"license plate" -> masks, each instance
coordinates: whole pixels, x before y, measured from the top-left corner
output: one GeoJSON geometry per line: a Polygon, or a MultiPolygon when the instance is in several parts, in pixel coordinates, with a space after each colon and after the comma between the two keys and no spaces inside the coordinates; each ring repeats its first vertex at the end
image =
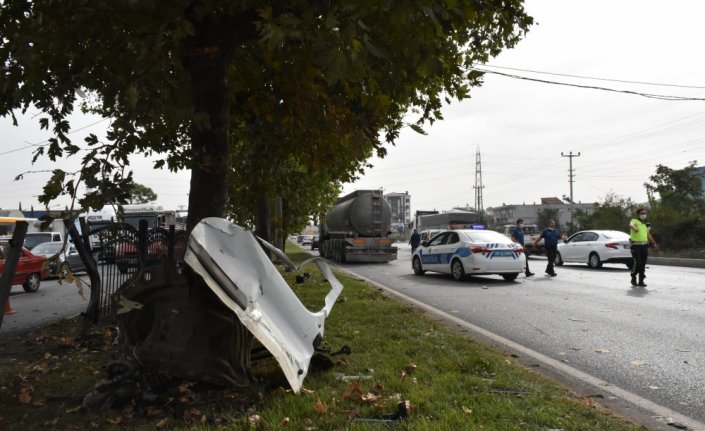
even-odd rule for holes
{"type": "Polygon", "coordinates": [[[497,251],[493,252],[493,254],[494,257],[508,257],[512,255],[512,252],[508,251],[497,251]]]}

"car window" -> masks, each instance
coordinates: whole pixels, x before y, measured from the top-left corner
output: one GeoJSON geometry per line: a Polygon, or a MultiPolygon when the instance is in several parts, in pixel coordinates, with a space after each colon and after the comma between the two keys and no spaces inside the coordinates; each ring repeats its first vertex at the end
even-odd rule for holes
{"type": "Polygon", "coordinates": [[[447,236],[446,232],[438,235],[431,240],[429,244],[431,246],[435,246],[444,244],[447,236]]]}
{"type": "Polygon", "coordinates": [[[459,242],[459,236],[457,233],[453,232],[451,232],[447,237],[445,244],[454,244],[458,242],[459,242]]]}
{"type": "Polygon", "coordinates": [[[588,232],[584,234],[583,241],[596,241],[598,238],[598,234],[594,232],[588,232]]]}
{"type": "Polygon", "coordinates": [[[581,232],[574,235],[569,239],[569,242],[578,242],[583,241],[584,235],[585,234],[581,232]]]}

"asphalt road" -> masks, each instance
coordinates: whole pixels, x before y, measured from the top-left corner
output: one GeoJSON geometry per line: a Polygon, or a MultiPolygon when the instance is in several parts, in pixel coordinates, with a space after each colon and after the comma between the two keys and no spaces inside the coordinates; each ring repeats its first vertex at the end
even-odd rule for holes
{"type": "Polygon", "coordinates": [[[497,276],[474,276],[463,282],[455,282],[449,276],[429,273],[417,277],[412,273],[409,246],[401,246],[397,261],[386,264],[347,264],[342,266],[351,271],[516,343],[636,395],[701,423],[705,423],[705,338],[701,335],[705,329],[705,269],[652,265],[647,268],[646,288],[632,288],[628,270],[624,265],[606,265],[600,270],[589,269],[586,265],[568,264],[556,269],[558,276],[554,278],[544,276],[545,259],[531,258],[530,265],[535,277],[527,278],[522,275],[514,282],[508,282],[497,276]]]}
{"type": "Polygon", "coordinates": [[[67,283],[59,284],[57,279],[53,278],[42,280],[38,291],[33,293],[25,293],[21,286],[13,286],[11,291],[10,304],[15,313],[10,315],[5,315],[0,330],[0,342],[15,334],[53,322],[59,319],[78,315],[87,308],[90,291],[88,287],[88,277],[82,274],[81,278],[85,281],[84,290],[85,300],[80,294],[76,285],[67,283]]]}

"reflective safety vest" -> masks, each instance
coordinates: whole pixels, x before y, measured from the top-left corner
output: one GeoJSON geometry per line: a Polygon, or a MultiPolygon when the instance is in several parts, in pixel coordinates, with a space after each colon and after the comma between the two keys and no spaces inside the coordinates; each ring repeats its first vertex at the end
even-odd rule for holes
{"type": "Polygon", "coordinates": [[[632,219],[630,223],[630,238],[633,243],[641,244],[648,243],[648,235],[649,229],[643,221],[639,219],[632,219]],[[638,227],[639,231],[634,231],[631,227],[632,224],[638,227]]]}

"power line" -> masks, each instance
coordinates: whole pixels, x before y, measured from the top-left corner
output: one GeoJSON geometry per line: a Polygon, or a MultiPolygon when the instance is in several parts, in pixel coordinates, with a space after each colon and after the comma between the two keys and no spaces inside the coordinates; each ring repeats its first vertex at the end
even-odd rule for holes
{"type": "MultiPolygon", "coordinates": [[[[21,151],[29,148],[46,146],[50,140],[44,140],[39,142],[32,144],[25,145],[25,146],[4,152],[1,152],[0,155],[4,155],[21,151]]],[[[88,128],[110,119],[108,118],[104,118],[95,122],[74,130],[73,130],[67,134],[72,134],[88,128]]]]}
{"type": "Polygon", "coordinates": [[[484,64],[483,67],[490,67],[499,69],[510,70],[555,76],[558,76],[601,81],[610,82],[614,82],[645,85],[671,87],[680,88],[701,89],[705,89],[703,86],[682,85],[676,84],[656,83],[640,81],[624,80],[605,78],[592,77],[586,76],[566,74],[550,72],[538,71],[534,70],[499,66],[484,64]]]}
{"type": "Polygon", "coordinates": [[[542,83],[546,84],[557,85],[580,88],[597,90],[610,92],[634,95],[661,100],[672,101],[705,101],[705,98],[686,97],[645,93],[628,90],[620,90],[603,87],[582,85],[532,78],[489,70],[476,67],[471,68],[480,72],[498,75],[516,79],[524,80],[542,83]]]}

